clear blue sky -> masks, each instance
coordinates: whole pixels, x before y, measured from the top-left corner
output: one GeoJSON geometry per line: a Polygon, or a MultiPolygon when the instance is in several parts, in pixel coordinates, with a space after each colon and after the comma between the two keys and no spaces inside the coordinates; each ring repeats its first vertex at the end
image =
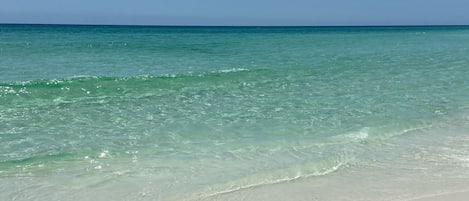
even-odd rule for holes
{"type": "Polygon", "coordinates": [[[0,23],[48,23],[71,24],[125,24],[148,25],[420,25],[443,24],[469,24],[469,0],[0,0],[0,23]]]}

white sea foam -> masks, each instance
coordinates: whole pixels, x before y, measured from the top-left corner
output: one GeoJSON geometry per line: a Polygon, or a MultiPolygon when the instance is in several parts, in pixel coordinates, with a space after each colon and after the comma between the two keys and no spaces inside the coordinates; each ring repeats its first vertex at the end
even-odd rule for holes
{"type": "Polygon", "coordinates": [[[243,68],[233,68],[229,69],[222,69],[214,72],[223,73],[227,73],[236,72],[249,71],[249,69],[243,68]]]}
{"type": "Polygon", "coordinates": [[[370,128],[368,127],[364,127],[358,131],[347,133],[349,134],[345,134],[346,137],[356,140],[364,140],[368,138],[369,134],[369,132],[370,128]]]}

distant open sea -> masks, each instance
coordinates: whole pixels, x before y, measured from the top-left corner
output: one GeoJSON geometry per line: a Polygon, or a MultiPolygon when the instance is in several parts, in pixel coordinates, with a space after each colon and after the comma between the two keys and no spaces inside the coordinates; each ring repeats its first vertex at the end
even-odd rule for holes
{"type": "MultiPolygon", "coordinates": [[[[0,200],[173,200],[205,197],[236,190],[305,178],[326,177],[330,174],[353,167],[374,164],[369,158],[382,158],[393,152],[389,145],[397,139],[420,132],[416,140],[429,138],[421,131],[469,126],[469,26],[370,27],[185,27],[26,25],[0,25],[0,200]]],[[[468,156],[469,150],[456,148],[437,153],[443,156],[468,156]]],[[[469,159],[459,167],[469,167],[469,159]]]]}

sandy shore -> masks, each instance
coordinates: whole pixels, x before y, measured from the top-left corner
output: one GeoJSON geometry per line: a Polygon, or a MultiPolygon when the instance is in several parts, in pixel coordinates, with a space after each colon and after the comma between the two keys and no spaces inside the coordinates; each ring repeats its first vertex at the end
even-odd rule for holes
{"type": "MultiPolygon", "coordinates": [[[[100,177],[84,177],[76,181],[70,180],[65,181],[59,177],[55,179],[36,177],[14,178],[0,180],[0,189],[0,200],[62,200],[66,201],[89,200],[130,200],[153,201],[465,201],[469,200],[469,127],[462,128],[445,128],[429,131],[420,131],[380,142],[376,142],[379,149],[371,146],[366,150],[354,161],[342,166],[328,174],[320,176],[315,176],[270,184],[232,188],[240,190],[218,192],[227,188],[215,188],[218,186],[201,184],[199,189],[189,190],[182,188],[164,189],[164,183],[155,183],[154,178],[140,177],[125,177],[117,176],[108,178],[104,180],[100,177]]],[[[223,183],[222,187],[232,187],[223,183]]]]}
{"type": "Polygon", "coordinates": [[[397,138],[389,145],[382,148],[383,154],[374,154],[360,162],[347,165],[328,175],[299,179],[283,183],[263,185],[241,189],[236,191],[207,196],[199,195],[181,200],[213,201],[332,201],[469,201],[469,158],[466,153],[469,143],[469,128],[446,128],[421,132],[397,138]]]}
{"type": "Polygon", "coordinates": [[[389,201],[465,201],[469,199],[469,181],[453,179],[450,181],[432,181],[416,180],[412,181],[408,180],[404,177],[384,177],[366,178],[362,180],[356,180],[355,176],[349,177],[340,174],[332,175],[333,181],[330,177],[324,178],[305,179],[286,183],[262,186],[211,196],[187,200],[208,201],[284,201],[288,200],[295,201],[374,201],[378,200],[389,201]]]}
{"type": "Polygon", "coordinates": [[[469,192],[467,191],[463,192],[452,192],[450,193],[433,195],[423,196],[420,198],[416,198],[411,201],[459,201],[468,200],[469,198],[469,192]]]}

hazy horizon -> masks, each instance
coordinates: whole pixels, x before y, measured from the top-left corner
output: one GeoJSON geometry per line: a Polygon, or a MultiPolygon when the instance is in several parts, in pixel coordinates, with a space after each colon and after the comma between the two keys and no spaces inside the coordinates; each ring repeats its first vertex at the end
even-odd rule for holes
{"type": "Polygon", "coordinates": [[[469,15],[465,10],[469,7],[469,3],[461,0],[450,0],[442,2],[435,0],[417,0],[410,2],[402,0],[398,0],[391,2],[375,2],[371,0],[358,0],[354,2],[349,2],[341,0],[333,0],[326,2],[299,0],[293,0],[288,2],[260,0],[254,1],[241,0],[236,2],[232,2],[209,0],[203,0],[196,2],[184,0],[167,1],[161,0],[154,1],[142,0],[132,3],[122,0],[94,2],[90,0],[76,2],[69,0],[45,0],[40,2],[4,0],[0,8],[0,23],[17,24],[72,24],[95,25],[146,25],[169,26],[369,26],[420,25],[469,25],[469,15]]]}

